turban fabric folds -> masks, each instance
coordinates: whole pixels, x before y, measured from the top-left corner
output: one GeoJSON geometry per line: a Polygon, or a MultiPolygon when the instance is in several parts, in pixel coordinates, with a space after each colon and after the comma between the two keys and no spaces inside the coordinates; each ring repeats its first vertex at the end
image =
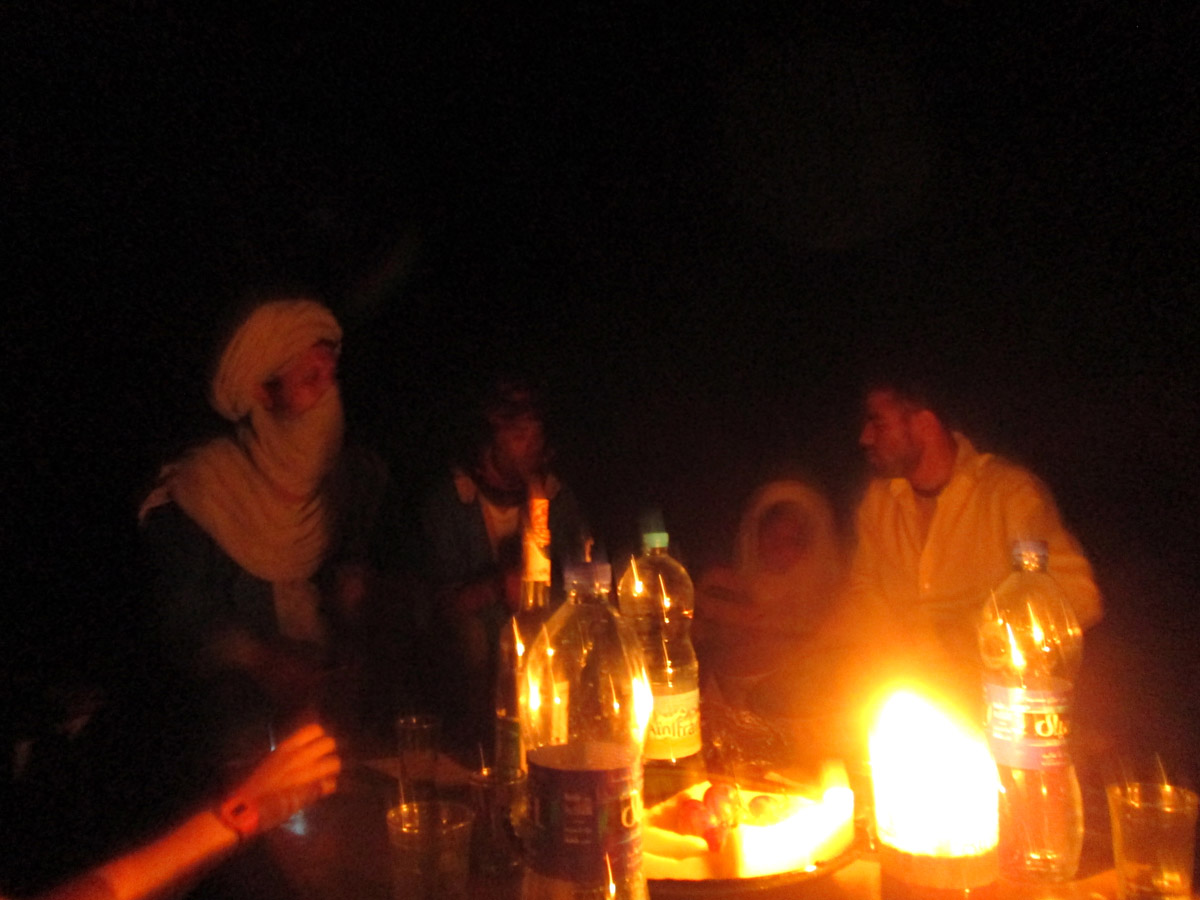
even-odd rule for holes
{"type": "Polygon", "coordinates": [[[238,328],[222,352],[212,381],[210,398],[213,408],[224,418],[236,422],[248,415],[256,402],[255,395],[258,389],[300,355],[319,342],[341,343],[342,330],[331,312],[323,305],[313,300],[298,299],[271,301],[258,306],[238,328]]]}

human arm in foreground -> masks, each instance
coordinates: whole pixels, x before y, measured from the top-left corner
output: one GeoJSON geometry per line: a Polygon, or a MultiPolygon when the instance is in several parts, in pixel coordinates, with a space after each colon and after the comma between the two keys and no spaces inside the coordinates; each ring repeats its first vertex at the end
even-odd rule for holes
{"type": "Polygon", "coordinates": [[[217,805],[194,814],[167,833],[40,896],[37,900],[145,900],[189,885],[192,879],[233,852],[245,840],[275,827],[312,802],[335,791],[341,764],[334,740],[317,724],[303,727],[279,744],[230,795],[217,805]]]}

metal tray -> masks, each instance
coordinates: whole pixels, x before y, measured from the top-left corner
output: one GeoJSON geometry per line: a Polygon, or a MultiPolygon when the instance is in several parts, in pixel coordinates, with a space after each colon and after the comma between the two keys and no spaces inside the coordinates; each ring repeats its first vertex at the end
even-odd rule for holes
{"type": "Polygon", "coordinates": [[[687,880],[677,879],[653,879],[648,881],[650,900],[720,900],[749,896],[762,900],[774,892],[786,890],[788,898],[803,896],[803,890],[796,888],[807,883],[819,883],[835,872],[857,859],[860,854],[859,841],[857,837],[844,852],[831,860],[819,863],[814,868],[751,878],[687,880]]]}

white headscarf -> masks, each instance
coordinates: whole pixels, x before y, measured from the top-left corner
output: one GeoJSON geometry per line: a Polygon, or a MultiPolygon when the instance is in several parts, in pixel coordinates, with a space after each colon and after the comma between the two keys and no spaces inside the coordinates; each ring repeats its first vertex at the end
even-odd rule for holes
{"type": "Polygon", "coordinates": [[[220,414],[236,424],[235,434],[203,444],[163,470],[158,486],[143,505],[140,516],[166,501],[174,501],[239,565],[253,575],[273,584],[280,631],[289,637],[320,642],[323,636],[315,590],[308,581],[320,566],[328,550],[336,520],[321,486],[340,453],[343,421],[340,394],[334,384],[314,408],[291,420],[274,416],[259,403],[260,387],[318,342],[340,343],[342,331],[329,309],[312,300],[271,301],[256,308],[234,334],[222,352],[211,387],[211,403],[220,414]]]}
{"type": "Polygon", "coordinates": [[[751,498],[741,520],[735,550],[735,568],[749,586],[755,604],[771,610],[781,623],[796,631],[809,631],[827,610],[840,585],[844,570],[844,561],[837,534],[832,507],[823,492],[798,480],[777,480],[762,486],[751,498]],[[764,566],[759,554],[759,534],[765,514],[778,504],[786,504],[794,508],[804,520],[810,540],[802,556],[786,573],[772,573],[764,566]]]}

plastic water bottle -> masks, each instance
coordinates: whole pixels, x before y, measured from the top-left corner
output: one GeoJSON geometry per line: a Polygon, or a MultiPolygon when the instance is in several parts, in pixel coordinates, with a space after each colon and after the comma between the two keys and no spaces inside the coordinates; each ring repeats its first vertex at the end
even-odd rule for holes
{"type": "Polygon", "coordinates": [[[1068,750],[1071,692],[1082,659],[1082,632],[1067,597],[1048,572],[1046,543],[1022,540],[1012,546],[1013,571],[991,594],[983,608],[978,637],[983,664],[989,742],[1001,777],[999,855],[1002,874],[1025,881],[1056,882],[1072,879],[1078,867],[1084,832],[1082,800],[1076,772],[1068,750]]]}
{"type": "Polygon", "coordinates": [[[618,595],[621,614],[633,625],[641,644],[654,697],[654,715],[646,738],[645,755],[647,769],[666,766],[690,770],[702,747],[700,711],[699,668],[691,637],[691,626],[694,614],[694,587],[686,568],[668,553],[669,536],[662,524],[661,514],[653,513],[645,521],[643,531],[643,553],[631,561],[619,584],[618,595]]]}
{"type": "Polygon", "coordinates": [[[529,500],[527,520],[524,525],[522,550],[523,566],[521,585],[520,608],[501,629],[498,645],[498,668],[495,692],[495,732],[494,767],[506,777],[525,768],[525,761],[521,733],[520,685],[524,672],[524,660],[534,640],[550,614],[551,563],[548,554],[550,541],[549,520],[549,500],[536,490],[529,500]]]}
{"type": "Polygon", "coordinates": [[[641,752],[653,703],[637,638],[611,604],[611,567],[604,562],[570,566],[563,575],[568,599],[548,620],[527,654],[523,681],[523,732],[527,753],[526,871],[522,883],[522,900],[579,900],[583,899],[646,900],[648,888],[642,867],[641,844],[643,778],[641,752]]]}

